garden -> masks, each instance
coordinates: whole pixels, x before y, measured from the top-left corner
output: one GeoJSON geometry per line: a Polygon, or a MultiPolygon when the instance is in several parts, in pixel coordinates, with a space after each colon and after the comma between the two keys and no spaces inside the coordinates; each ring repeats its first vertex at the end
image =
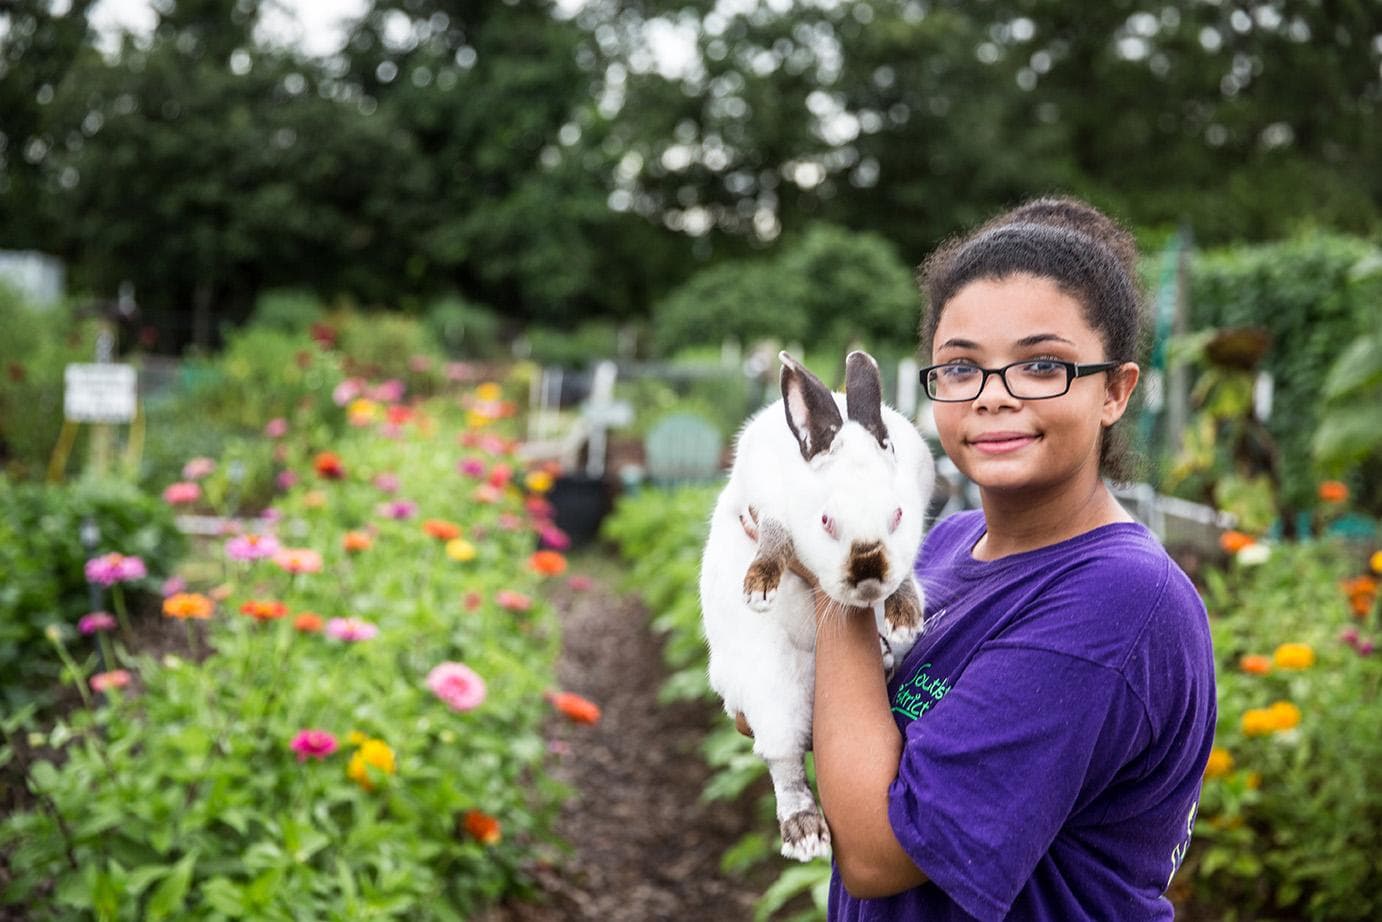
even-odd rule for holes
{"type": "Polygon", "coordinates": [[[1210,613],[1220,714],[1191,842],[1167,895],[1188,922],[1292,922],[1382,918],[1382,414],[1382,174],[1377,131],[1382,21],[1363,4],[1097,3],[632,3],[614,0],[473,4],[436,0],[361,0],[327,52],[273,32],[304,0],[149,2],[146,25],[112,24],[111,4],[19,0],[0,12],[0,920],[574,920],[824,920],[829,863],[783,861],[767,772],[710,691],[696,580],[709,516],[738,427],[777,393],[777,350],[786,348],[839,387],[847,348],[878,357],[886,399],[915,421],[942,463],[937,516],[974,506],[977,494],[941,457],[929,406],[916,389],[917,266],[939,243],[1021,199],[1064,189],[1118,216],[1136,236],[1149,330],[1131,428],[1141,470],[1118,494],[1189,574],[1210,613]]]}

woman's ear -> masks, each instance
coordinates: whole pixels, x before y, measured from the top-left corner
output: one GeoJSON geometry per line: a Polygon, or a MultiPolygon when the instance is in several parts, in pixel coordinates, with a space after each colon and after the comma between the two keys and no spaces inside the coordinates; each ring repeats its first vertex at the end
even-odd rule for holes
{"type": "Polygon", "coordinates": [[[1105,399],[1101,413],[1101,425],[1105,428],[1112,426],[1123,416],[1140,377],[1140,368],[1135,362],[1126,362],[1109,373],[1105,399]]]}

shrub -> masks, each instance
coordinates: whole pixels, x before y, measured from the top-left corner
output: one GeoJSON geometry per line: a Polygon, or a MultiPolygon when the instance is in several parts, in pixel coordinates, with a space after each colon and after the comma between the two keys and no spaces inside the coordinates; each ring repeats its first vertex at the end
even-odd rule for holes
{"type": "Polygon", "coordinates": [[[487,307],[469,302],[459,296],[442,299],[432,304],[425,310],[425,323],[433,338],[449,356],[476,359],[491,359],[502,358],[505,352],[501,338],[501,323],[497,313],[487,307]]]}
{"type": "Polygon", "coordinates": [[[249,325],[291,333],[306,333],[311,326],[323,318],[323,306],[317,296],[311,292],[288,289],[276,289],[265,292],[258,297],[249,325]]]}

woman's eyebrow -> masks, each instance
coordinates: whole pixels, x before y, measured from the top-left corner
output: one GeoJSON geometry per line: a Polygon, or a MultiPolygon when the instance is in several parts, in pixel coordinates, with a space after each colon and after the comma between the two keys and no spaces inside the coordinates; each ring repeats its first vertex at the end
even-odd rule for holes
{"type": "Polygon", "coordinates": [[[969,349],[973,350],[978,349],[978,345],[972,341],[956,338],[952,338],[942,343],[939,348],[946,348],[969,349]]]}
{"type": "Polygon", "coordinates": [[[1066,338],[1053,333],[1042,333],[1025,337],[1017,341],[1015,345],[1021,348],[1029,347],[1051,341],[1055,341],[1067,344],[1072,346],[1077,345],[1066,338]]]}

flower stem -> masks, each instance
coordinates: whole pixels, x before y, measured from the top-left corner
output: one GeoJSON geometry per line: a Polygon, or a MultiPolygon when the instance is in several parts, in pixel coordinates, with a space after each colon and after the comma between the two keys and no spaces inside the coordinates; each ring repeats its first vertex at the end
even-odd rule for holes
{"type": "Polygon", "coordinates": [[[86,678],[85,674],[73,659],[63,643],[60,631],[53,625],[44,633],[54,645],[63,664],[73,677],[76,686],[85,706],[89,708],[91,704],[91,699],[86,686],[86,678]]]}
{"type": "Polygon", "coordinates": [[[122,631],[127,641],[132,641],[133,635],[129,621],[122,588],[118,582],[111,586],[113,602],[122,631]]]}

